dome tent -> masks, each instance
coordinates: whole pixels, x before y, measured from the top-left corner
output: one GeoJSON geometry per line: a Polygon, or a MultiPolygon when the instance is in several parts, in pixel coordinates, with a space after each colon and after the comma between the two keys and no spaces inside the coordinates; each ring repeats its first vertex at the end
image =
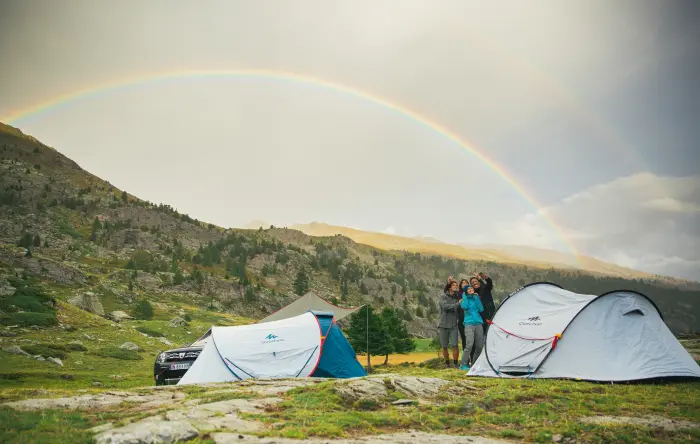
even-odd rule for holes
{"type": "Polygon", "coordinates": [[[202,337],[207,339],[203,349],[198,358],[177,384],[181,385],[199,383],[235,381],[252,378],[286,378],[315,376],[320,377],[347,378],[367,375],[364,369],[357,360],[354,350],[336,324],[332,313],[309,311],[300,315],[276,321],[248,325],[228,327],[213,327],[202,337]]]}
{"type": "Polygon", "coordinates": [[[469,371],[468,376],[503,377],[559,378],[599,381],[627,381],[673,377],[700,377],[700,368],[667,327],[657,306],[643,294],[627,290],[612,291],[599,296],[574,293],[551,283],[533,283],[516,290],[501,303],[491,323],[482,353],[469,371]]]}

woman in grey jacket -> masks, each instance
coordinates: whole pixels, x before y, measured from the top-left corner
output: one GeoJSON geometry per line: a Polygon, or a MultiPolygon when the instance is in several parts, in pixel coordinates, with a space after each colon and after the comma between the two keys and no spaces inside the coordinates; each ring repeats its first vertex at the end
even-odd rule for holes
{"type": "Polygon", "coordinates": [[[452,348],[453,366],[457,368],[459,364],[458,333],[458,324],[459,320],[458,309],[461,301],[458,297],[458,282],[452,281],[446,286],[445,291],[441,297],[440,302],[440,319],[438,328],[440,341],[445,362],[445,365],[448,369],[451,365],[449,357],[448,347],[452,348]]]}

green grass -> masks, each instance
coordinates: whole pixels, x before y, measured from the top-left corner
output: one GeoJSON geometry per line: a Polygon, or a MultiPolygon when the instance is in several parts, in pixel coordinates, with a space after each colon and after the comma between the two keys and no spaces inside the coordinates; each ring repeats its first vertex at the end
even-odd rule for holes
{"type": "Polygon", "coordinates": [[[106,357],[111,358],[122,360],[130,360],[135,361],[144,359],[137,353],[139,352],[119,348],[117,347],[103,347],[96,352],[96,354],[102,357],[106,357]]]}
{"type": "MultiPolygon", "coordinates": [[[[285,402],[270,412],[256,417],[269,424],[282,423],[279,427],[268,429],[265,434],[303,439],[312,436],[328,438],[390,432],[412,429],[462,435],[467,434],[530,441],[550,441],[554,434],[583,438],[592,442],[686,442],[700,439],[700,430],[669,431],[649,430],[644,427],[630,426],[605,427],[579,423],[578,418],[584,416],[604,415],[645,416],[654,415],[700,422],[700,383],[605,385],[582,382],[549,380],[509,380],[468,378],[467,383],[475,387],[474,391],[468,390],[464,396],[440,395],[434,403],[398,408],[390,404],[391,400],[403,394],[392,394],[384,400],[363,400],[350,402],[336,395],[330,382],[294,390],[289,393],[285,402]]],[[[446,370],[431,370],[412,367],[394,366],[385,371],[409,375],[434,376],[456,381],[465,380],[463,372],[446,370]]]]}
{"type": "Polygon", "coordinates": [[[436,350],[430,345],[432,341],[431,339],[418,338],[414,338],[413,340],[416,345],[415,353],[416,352],[431,352],[436,350]]]}
{"type": "Polygon", "coordinates": [[[164,335],[163,333],[154,329],[150,328],[146,326],[137,326],[135,329],[140,332],[148,335],[154,337],[163,337],[164,335]]]}
{"type": "Polygon", "coordinates": [[[0,407],[0,441],[5,443],[50,444],[64,443],[68,444],[93,443],[92,434],[86,430],[93,426],[82,413],[57,411],[48,410],[39,412],[22,412],[0,407]]]}

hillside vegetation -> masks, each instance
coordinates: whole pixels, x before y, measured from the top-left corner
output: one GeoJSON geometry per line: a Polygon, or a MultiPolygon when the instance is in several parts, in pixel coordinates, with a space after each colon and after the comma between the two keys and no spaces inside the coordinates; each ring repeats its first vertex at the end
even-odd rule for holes
{"type": "MultiPolygon", "coordinates": [[[[383,250],[354,241],[342,235],[314,237],[297,230],[271,227],[257,230],[224,229],[183,214],[168,205],[144,201],[81,169],[75,162],[12,127],[2,126],[0,132],[0,287],[5,297],[13,295],[15,287],[9,278],[27,276],[39,281],[55,299],[67,301],[89,291],[101,306],[105,315],[118,310],[132,313],[137,303],[143,300],[173,305],[188,304],[193,307],[258,319],[290,302],[301,289],[293,284],[301,277],[302,287],[310,288],[331,302],[352,306],[370,303],[379,310],[387,305],[398,309],[414,335],[432,337],[437,317],[437,301],[447,275],[467,276],[478,270],[488,272],[496,281],[495,296],[498,300],[529,281],[552,281],[574,291],[595,294],[621,288],[637,290],[649,295],[658,304],[671,328],[677,333],[696,332],[700,329],[698,293],[651,277],[628,279],[563,268],[551,268],[481,259],[461,259],[437,255],[383,250]]],[[[4,310],[3,324],[16,323],[18,315],[40,323],[41,311],[31,316],[4,310]]]]}

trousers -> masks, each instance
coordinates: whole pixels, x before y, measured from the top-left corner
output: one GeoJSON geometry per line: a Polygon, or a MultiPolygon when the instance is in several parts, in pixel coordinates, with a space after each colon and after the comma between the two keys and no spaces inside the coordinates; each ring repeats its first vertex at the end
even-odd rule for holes
{"type": "Polygon", "coordinates": [[[474,362],[478,358],[482,350],[484,343],[484,333],[482,324],[478,324],[474,325],[464,325],[466,345],[463,349],[461,364],[468,367],[470,364],[470,358],[472,347],[474,347],[473,360],[474,362]]]}

